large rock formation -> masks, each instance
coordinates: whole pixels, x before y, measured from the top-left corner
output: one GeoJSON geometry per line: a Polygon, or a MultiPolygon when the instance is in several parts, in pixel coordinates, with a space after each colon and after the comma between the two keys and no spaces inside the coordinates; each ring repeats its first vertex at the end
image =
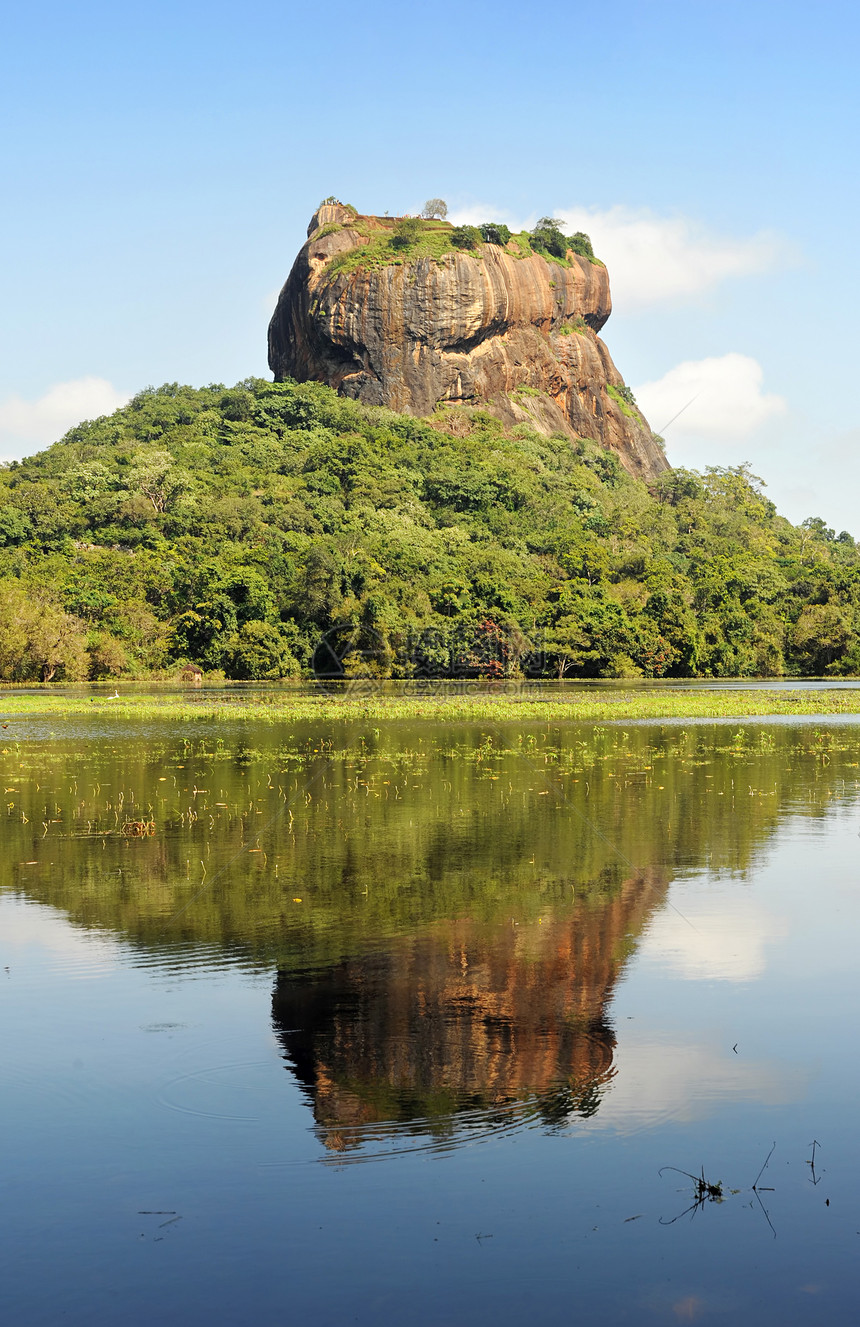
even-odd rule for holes
{"type": "MultiPolygon", "coordinates": [[[[624,383],[598,334],[612,311],[606,267],[569,251],[566,265],[548,260],[512,241],[504,248],[487,243],[470,252],[454,249],[431,256],[411,256],[412,246],[398,249],[387,243],[396,222],[391,218],[364,217],[339,204],[322,206],[311,220],[308,237],[282,290],[269,329],[269,363],[277,380],[324,381],[346,396],[420,416],[429,415],[439,403],[481,405],[508,423],[527,421],[546,434],[555,431],[594,440],[615,452],[629,472],[650,480],[668,467],[645,419],[625,395],[624,383]]],[[[447,246],[442,223],[435,223],[437,251],[447,246]]]]}

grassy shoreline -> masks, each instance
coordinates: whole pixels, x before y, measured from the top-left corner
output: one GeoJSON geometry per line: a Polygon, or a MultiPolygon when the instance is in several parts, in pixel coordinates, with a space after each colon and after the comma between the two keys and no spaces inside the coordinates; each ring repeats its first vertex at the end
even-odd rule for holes
{"type": "Polygon", "coordinates": [[[615,692],[599,695],[587,691],[565,696],[532,693],[489,695],[328,695],[250,694],[239,691],[219,695],[176,692],[160,694],[130,692],[121,696],[61,695],[49,691],[28,694],[0,693],[0,713],[9,726],[7,740],[12,738],[16,720],[31,718],[67,718],[97,715],[125,719],[155,720],[159,719],[228,721],[255,720],[283,723],[373,721],[379,723],[439,721],[472,723],[501,722],[619,722],[700,719],[728,719],[860,715],[860,689],[797,690],[615,692]]]}

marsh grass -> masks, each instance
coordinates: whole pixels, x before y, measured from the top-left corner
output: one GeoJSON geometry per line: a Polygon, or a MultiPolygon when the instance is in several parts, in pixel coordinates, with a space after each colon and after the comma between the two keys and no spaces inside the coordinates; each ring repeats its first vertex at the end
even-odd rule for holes
{"type": "Polygon", "coordinates": [[[127,692],[117,697],[59,694],[48,689],[30,693],[0,692],[0,709],[10,726],[5,738],[11,742],[16,737],[14,720],[18,717],[78,717],[95,713],[122,718],[235,721],[250,719],[277,722],[337,721],[422,722],[427,720],[453,722],[621,722],[682,719],[723,719],[779,716],[860,715],[860,689],[814,691],[800,687],[796,690],[728,691],[680,690],[618,691],[596,695],[592,690],[561,695],[550,693],[426,695],[344,694],[246,693],[239,690],[216,695],[192,695],[174,692],[160,694],[127,692]]]}

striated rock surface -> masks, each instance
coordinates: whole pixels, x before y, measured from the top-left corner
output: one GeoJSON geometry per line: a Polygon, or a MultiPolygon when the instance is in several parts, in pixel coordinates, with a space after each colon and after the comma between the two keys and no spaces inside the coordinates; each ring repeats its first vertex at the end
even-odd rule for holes
{"type": "MultiPolygon", "coordinates": [[[[394,219],[356,216],[351,209],[335,204],[322,206],[311,220],[308,237],[282,290],[269,329],[269,364],[277,380],[324,381],[345,396],[419,416],[429,415],[440,403],[483,406],[509,424],[527,421],[542,431],[592,439],[615,452],[630,473],[649,480],[669,467],[642,414],[618,393],[625,385],[598,333],[612,312],[607,268],[569,252],[567,267],[534,254],[525,255],[513,239],[506,248],[486,243],[473,251],[450,251],[437,256],[411,256],[409,247],[399,251],[382,244],[395,227],[394,219]]],[[[437,237],[444,249],[443,227],[437,222],[437,237]]]]}

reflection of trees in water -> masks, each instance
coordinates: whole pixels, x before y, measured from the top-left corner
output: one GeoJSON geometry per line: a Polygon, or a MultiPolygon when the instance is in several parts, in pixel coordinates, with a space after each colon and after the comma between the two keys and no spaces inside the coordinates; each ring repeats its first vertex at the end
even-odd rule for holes
{"type": "Polygon", "coordinates": [[[667,887],[664,876],[644,872],[621,883],[609,897],[553,906],[528,926],[501,923],[491,926],[466,918],[436,922],[423,934],[391,940],[382,951],[346,959],[319,972],[279,972],[273,996],[273,1020],[289,1065],[308,1092],[323,1142],[332,1150],[344,1150],[380,1136],[381,1123],[414,1133],[443,1133],[457,1127],[504,1127],[521,1113],[535,1116],[548,1125],[561,1125],[574,1114],[593,1115],[612,1076],[615,1036],[608,1020],[608,1005],[627,953],[667,887]]]}
{"type": "Polygon", "coordinates": [[[331,1146],[389,1120],[417,1130],[492,1115],[500,1127],[516,1110],[540,1111],[548,1122],[595,1110],[611,1071],[614,1043],[605,1012],[624,952],[653,903],[657,868],[667,883],[676,870],[744,873],[788,815],[823,816],[857,796],[857,730],[786,726],[517,729],[491,739],[476,726],[352,729],[336,752],[331,741],[294,736],[286,746],[267,725],[248,725],[248,750],[216,751],[211,738],[113,740],[114,744],[33,743],[2,755],[8,809],[0,842],[0,876],[28,898],[63,909],[78,926],[108,927],[142,952],[147,963],[244,963],[279,972],[274,1018],[331,1146]],[[156,822],[153,836],[128,837],[122,824],[139,816],[156,822]],[[634,862],[644,870],[622,884],[620,862],[634,862]]]}
{"type": "Polygon", "coordinates": [[[513,912],[524,921],[586,882],[618,879],[619,862],[743,873],[787,814],[822,815],[833,809],[833,796],[856,798],[857,730],[763,727],[594,729],[510,731],[508,748],[491,746],[478,728],[431,725],[355,736],[335,754],[296,737],[288,751],[267,726],[249,726],[255,749],[213,752],[211,739],[157,744],[141,740],[85,745],[35,744],[0,757],[9,794],[0,854],[1,876],[29,897],[64,909],[78,925],[111,928],[150,953],[206,943],[251,962],[284,968],[327,965],[376,943],[380,936],[431,926],[437,918],[467,915],[492,922],[513,912]],[[131,842],[120,832],[124,819],[154,816],[155,835],[131,842]]]}

